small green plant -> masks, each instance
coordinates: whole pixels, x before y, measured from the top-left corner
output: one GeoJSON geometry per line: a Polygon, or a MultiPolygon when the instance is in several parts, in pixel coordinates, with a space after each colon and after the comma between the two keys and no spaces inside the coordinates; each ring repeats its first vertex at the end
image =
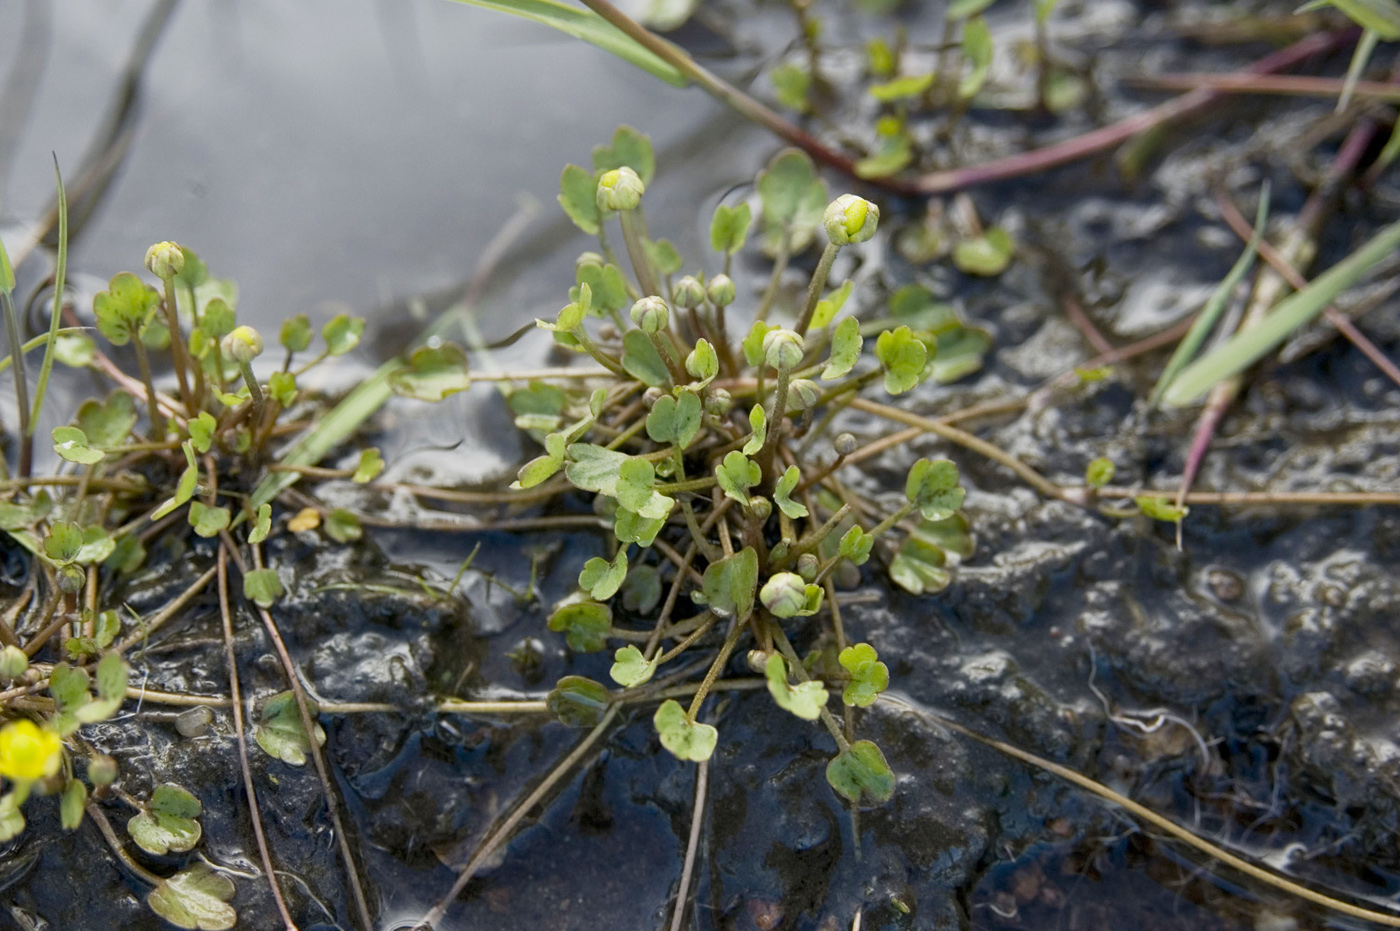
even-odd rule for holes
{"type": "Polygon", "coordinates": [[[900,504],[887,511],[854,495],[834,475],[841,462],[862,448],[852,435],[831,435],[841,411],[870,387],[901,396],[935,375],[941,331],[960,334],[961,328],[913,294],[871,330],[843,309],[853,290],[849,281],[829,290],[827,280],[841,250],[872,238],[880,218],[877,206],[851,194],[830,200],[808,157],[793,149],[777,154],[757,179],[758,204],[720,205],[711,224],[711,244],[725,268],[748,239],[754,215],[764,247],[778,258],[775,277],[756,306],[745,309],[726,273],[686,268],[668,242],[649,238],[643,205],[655,164],[646,138],[625,127],[594,152],[592,170],[571,164],[561,175],[559,203],[582,231],[598,238],[598,251],[581,255],[568,302],[553,319],[537,321],[559,346],[595,361],[596,372],[559,384],[535,383],[508,393],[518,424],[538,440],[544,453],[520,468],[515,489],[572,488],[596,497],[595,509],[612,519],[611,556],[590,558],[578,577],[578,592],[555,607],[548,624],[578,653],[614,648],[613,689],[576,675],[557,683],[548,705],[567,725],[594,726],[609,703],[655,690],[699,651],[709,654],[708,668],[684,705],[673,697],[661,702],[652,719],[662,746],[681,760],[708,760],[723,736],[701,718],[708,694],[741,650],[778,705],[804,721],[821,721],[838,746],[827,781],[853,805],[883,804],[893,792],[894,777],[875,743],[854,738],[852,715],[832,715],[832,693],[848,708],[867,708],[888,685],[888,669],[868,643],[849,643],[830,611],[837,573],[864,564],[880,545],[896,581],[915,592],[935,591],[948,583],[947,556],[939,538],[920,526],[959,520],[963,496],[956,467],[949,460],[918,460],[910,470],[900,504]],[[783,308],[777,279],[787,259],[821,242],[815,272],[803,294],[783,308]],[[655,586],[668,567],[674,573],[661,611],[639,610],[637,588],[655,586]],[[734,332],[741,311],[753,322],[734,332]],[[822,661],[828,647],[841,662],[822,661]],[[900,567],[936,564],[936,571],[900,567]]]}

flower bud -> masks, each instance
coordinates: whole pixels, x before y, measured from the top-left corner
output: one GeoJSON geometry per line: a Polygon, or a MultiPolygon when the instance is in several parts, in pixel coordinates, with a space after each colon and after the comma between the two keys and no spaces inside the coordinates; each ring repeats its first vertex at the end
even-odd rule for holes
{"type": "Polygon", "coordinates": [[[734,302],[736,295],[736,291],[734,283],[728,275],[719,274],[712,279],[707,289],[707,299],[717,307],[725,307],[734,302]]]}
{"type": "Polygon", "coordinates": [[[576,274],[582,268],[590,266],[595,266],[602,267],[605,263],[603,256],[596,252],[590,251],[585,251],[576,258],[575,265],[576,274]]]}
{"type": "Polygon", "coordinates": [[[58,567],[56,572],[59,590],[65,594],[76,594],[82,590],[86,582],[86,574],[80,567],[70,564],[58,567]]]}
{"type": "Polygon", "coordinates": [[[87,773],[89,781],[95,786],[100,787],[110,785],[118,776],[118,765],[116,760],[110,756],[103,754],[95,754],[88,759],[87,773]]]}
{"type": "Polygon", "coordinates": [[[797,573],[802,577],[804,581],[809,583],[815,580],[819,567],[819,559],[814,553],[804,553],[799,557],[796,565],[797,573]]]}
{"type": "Polygon", "coordinates": [[[727,390],[712,388],[705,399],[704,405],[706,413],[716,417],[721,417],[727,414],[731,410],[733,402],[732,397],[727,390]]]}
{"type": "Polygon", "coordinates": [[[639,205],[646,186],[631,167],[624,166],[603,173],[598,182],[596,200],[599,209],[607,211],[632,210],[639,205]]]}
{"type": "Polygon", "coordinates": [[[747,510],[760,522],[766,522],[771,515],[772,511],[772,504],[768,499],[761,496],[752,496],[747,510]]]}
{"type": "Polygon", "coordinates": [[[183,269],[185,261],[184,254],[176,243],[169,241],[153,244],[148,250],[145,257],[145,266],[160,279],[167,280],[180,273],[183,269]]]}
{"type": "Polygon", "coordinates": [[[665,329],[669,322],[669,310],[664,299],[656,296],[648,296],[634,303],[630,311],[631,320],[648,334],[653,334],[665,329]]]}
{"type": "Polygon", "coordinates": [[[766,674],[767,661],[772,654],[770,652],[758,649],[753,649],[748,652],[746,657],[748,665],[753,672],[760,675],[766,674]]]}
{"type": "Polygon", "coordinates": [[[29,661],[27,654],[16,646],[7,646],[0,653],[0,679],[15,679],[22,675],[28,667],[29,661]]]}
{"type": "Polygon", "coordinates": [[[793,371],[800,364],[805,354],[803,338],[793,330],[778,328],[767,333],[764,338],[763,345],[765,360],[770,367],[781,372],[793,371]]]}
{"type": "Polygon", "coordinates": [[[854,435],[848,432],[843,432],[835,437],[833,443],[833,447],[837,454],[844,457],[850,455],[855,452],[858,447],[858,442],[854,435]]]}
{"type": "Polygon", "coordinates": [[[781,618],[789,618],[795,616],[806,607],[806,582],[799,575],[789,572],[781,572],[772,576],[765,584],[760,592],[760,599],[764,606],[774,615],[781,618]]]}
{"type": "Polygon", "coordinates": [[[673,292],[673,300],[678,306],[690,309],[698,306],[705,298],[705,288],[695,276],[686,275],[679,280],[673,292]]]}
{"type": "Polygon", "coordinates": [[[646,409],[650,410],[655,404],[665,393],[658,387],[652,386],[645,391],[642,397],[643,403],[646,409]]]}
{"type": "Polygon", "coordinates": [[[845,194],[830,203],[824,212],[823,224],[832,245],[840,246],[867,241],[875,234],[879,218],[879,209],[876,205],[853,194],[845,194]]]}
{"type": "Polygon", "coordinates": [[[815,405],[819,399],[821,394],[820,387],[810,379],[794,379],[790,382],[787,406],[789,411],[801,411],[809,409],[815,405]]]}
{"type": "Polygon", "coordinates": [[[263,340],[256,330],[248,326],[239,326],[223,337],[220,346],[223,354],[240,364],[247,364],[262,353],[264,347],[263,340]]]}

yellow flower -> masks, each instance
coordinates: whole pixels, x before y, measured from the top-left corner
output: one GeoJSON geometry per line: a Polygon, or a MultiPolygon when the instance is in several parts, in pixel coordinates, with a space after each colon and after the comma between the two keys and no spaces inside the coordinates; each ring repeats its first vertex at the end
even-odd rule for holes
{"type": "Polygon", "coordinates": [[[38,728],[31,720],[23,719],[6,725],[0,732],[0,775],[18,782],[27,782],[54,775],[58,771],[61,761],[61,741],[56,733],[38,728]]]}

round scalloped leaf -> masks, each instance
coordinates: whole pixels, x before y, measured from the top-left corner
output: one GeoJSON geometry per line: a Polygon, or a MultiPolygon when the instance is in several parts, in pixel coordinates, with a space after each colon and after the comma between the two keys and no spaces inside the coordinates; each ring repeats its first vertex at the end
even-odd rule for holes
{"type": "Polygon", "coordinates": [[[888,686],[889,678],[887,665],[878,660],[877,651],[867,643],[858,643],[842,650],[837,659],[852,677],[843,690],[842,699],[845,704],[860,707],[869,707],[888,686]]]}
{"type": "Polygon", "coordinates": [[[227,903],[235,893],[234,883],[226,876],[214,872],[201,863],[159,882],[147,898],[147,904],[158,915],[178,927],[190,931],[226,931],[235,927],[238,914],[227,903]]]}
{"type": "Polygon", "coordinates": [[[164,784],[156,787],[148,808],[130,819],[126,828],[134,840],[144,851],[161,857],[172,851],[183,852],[192,849],[202,837],[202,829],[197,819],[201,811],[200,802],[190,793],[178,785],[164,784]]]}
{"type": "Polygon", "coordinates": [[[616,559],[611,562],[599,557],[589,558],[579,576],[579,586],[588,591],[593,598],[599,601],[605,601],[610,598],[618,591],[627,575],[628,561],[625,549],[618,551],[616,559]]]}
{"type": "Polygon", "coordinates": [[[962,505],[966,494],[959,484],[959,475],[956,465],[947,459],[930,460],[920,459],[911,467],[906,484],[906,498],[917,506],[925,519],[935,521],[950,518],[962,505]]]}
{"type": "Polygon", "coordinates": [[[472,383],[465,352],[454,344],[446,343],[438,346],[422,347],[412,353],[406,366],[393,372],[389,377],[390,386],[397,395],[429,402],[438,402],[451,395],[469,389],[472,383]]]}
{"type": "Polygon", "coordinates": [[[894,776],[878,746],[869,740],[859,740],[828,763],[826,774],[828,783],[840,794],[852,803],[862,808],[872,807],[884,804],[892,797],[894,788],[894,776]]]}
{"type": "MultiPolygon", "coordinates": [[[[293,692],[286,691],[272,697],[264,705],[261,718],[254,731],[255,739],[261,748],[270,755],[291,765],[304,766],[311,748],[293,692]]],[[[325,744],[326,736],[320,725],[314,722],[319,710],[314,700],[307,698],[308,709],[313,719],[313,725],[318,746],[325,744]]]]}
{"type": "Polygon", "coordinates": [[[634,645],[628,645],[615,651],[615,661],[610,670],[610,675],[613,680],[625,688],[634,688],[650,680],[656,671],[658,664],[657,658],[647,660],[641,651],[634,645]]]}
{"type": "Polygon", "coordinates": [[[608,689],[600,683],[582,676],[566,676],[558,681],[546,700],[547,707],[561,723],[571,727],[592,727],[601,720],[609,700],[608,689]]]}
{"type": "Polygon", "coordinates": [[[548,623],[550,630],[565,633],[568,646],[575,651],[588,653],[601,651],[605,646],[612,619],[610,608],[603,604],[587,601],[563,604],[550,617],[548,623]]]}
{"type": "Polygon", "coordinates": [[[710,758],[717,744],[717,730],[711,725],[690,721],[677,701],[669,699],[660,706],[654,716],[653,721],[663,746],[678,759],[700,762],[710,758]]]}

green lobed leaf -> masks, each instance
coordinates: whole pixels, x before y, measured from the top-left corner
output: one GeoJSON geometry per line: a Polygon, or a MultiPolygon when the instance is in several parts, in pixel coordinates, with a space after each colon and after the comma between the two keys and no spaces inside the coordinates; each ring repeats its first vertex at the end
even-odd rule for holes
{"type": "Polygon", "coordinates": [[[854,317],[846,317],[837,326],[832,336],[829,362],[821,374],[822,380],[833,380],[847,375],[858,361],[863,344],[858,322],[854,317]]]}
{"type": "Polygon", "coordinates": [[[592,444],[577,443],[567,447],[568,462],[565,467],[566,476],[577,488],[616,497],[617,480],[623,464],[631,458],[627,454],[592,444]]]}
{"type": "Polygon", "coordinates": [[[868,91],[872,97],[878,101],[886,103],[920,97],[933,85],[936,75],[930,72],[925,74],[895,78],[886,82],[869,85],[868,91]]]}
{"type": "Polygon", "coordinates": [[[558,202],[568,216],[581,231],[590,236],[597,235],[600,227],[601,217],[596,201],[596,182],[593,174],[578,165],[570,164],[561,173],[558,202]]]}
{"type": "Polygon", "coordinates": [[[766,416],[761,405],[756,404],[750,409],[749,419],[751,434],[742,448],[742,453],[746,456],[753,456],[759,453],[765,442],[767,434],[766,416]]]}
{"type": "Polygon", "coordinates": [[[625,688],[634,688],[650,680],[658,667],[658,657],[647,660],[641,651],[635,645],[628,645],[615,651],[615,661],[610,670],[610,675],[613,680],[625,688]]]}
{"type": "Polygon", "coordinates": [[[953,260],[954,266],[966,274],[988,277],[999,275],[1009,266],[1015,247],[1010,235],[1001,227],[995,226],[986,230],[982,236],[962,240],[954,247],[953,260]]]}
{"type": "Polygon", "coordinates": [[[147,897],[147,904],[155,913],[177,927],[191,931],[226,931],[235,927],[238,913],[226,903],[236,893],[232,880],[200,863],[160,881],[147,897]]]}
{"type": "Polygon", "coordinates": [[[291,372],[279,372],[271,373],[268,379],[267,389],[270,396],[284,409],[290,407],[295,401],[298,395],[298,388],[295,374],[291,372]]]}
{"type": "Polygon", "coordinates": [[[191,443],[194,449],[200,453],[208,453],[218,421],[207,411],[201,411],[198,416],[188,421],[188,430],[191,443]]]}
{"type": "Polygon", "coordinates": [[[663,387],[669,385],[670,379],[669,371],[648,335],[639,329],[629,329],[623,337],[623,353],[621,364],[625,370],[639,380],[651,387],[663,387]]]}
{"type": "Polygon", "coordinates": [[[820,681],[812,680],[795,685],[788,683],[786,663],[781,655],[774,654],[769,657],[765,669],[768,690],[778,705],[796,716],[805,720],[813,721],[819,719],[830,695],[820,681]]]}
{"type": "Polygon", "coordinates": [[[615,519],[614,534],[621,543],[635,543],[644,547],[651,546],[656,536],[667,521],[665,517],[648,518],[619,506],[615,519]]]}
{"type": "Polygon", "coordinates": [[[76,778],[71,778],[63,790],[60,806],[61,826],[66,830],[75,830],[80,827],[88,795],[86,785],[80,780],[76,778]]]}
{"type": "Polygon", "coordinates": [[[852,526],[841,538],[839,546],[839,554],[849,559],[857,566],[862,565],[868,560],[873,547],[874,537],[866,533],[858,526],[852,526]]]}
{"type": "Polygon", "coordinates": [[[925,344],[913,334],[908,326],[902,325],[895,329],[882,332],[877,339],[876,356],[884,368],[884,385],[887,392],[892,395],[904,393],[917,386],[923,377],[928,355],[925,344]]]}
{"type": "Polygon", "coordinates": [[[84,531],[80,525],[71,521],[57,521],[52,523],[43,544],[45,555],[55,562],[65,563],[75,561],[84,543],[84,531]]]}
{"type": "Polygon", "coordinates": [[[628,563],[626,549],[620,549],[612,562],[598,557],[589,558],[579,576],[579,585],[594,599],[601,602],[609,599],[620,589],[627,575],[628,563]]]}
{"type": "Polygon", "coordinates": [[[702,585],[709,609],[721,617],[735,617],[741,621],[746,620],[752,611],[758,584],[758,556],[754,547],[746,547],[740,552],[712,563],[705,569],[702,585]]]}
{"type": "Polygon", "coordinates": [[[576,271],[577,286],[570,291],[570,299],[577,302],[582,295],[582,289],[585,284],[589,287],[592,299],[587,312],[594,316],[602,316],[609,312],[621,310],[629,304],[629,297],[624,276],[619,268],[612,264],[601,265],[587,264],[578,267],[576,271]]]}
{"type": "Polygon", "coordinates": [[[16,837],[22,833],[26,825],[25,819],[20,808],[20,802],[16,790],[12,788],[9,792],[0,797],[0,842],[6,842],[16,837]]]}
{"type": "Polygon", "coordinates": [[[379,476],[385,468],[385,463],[378,449],[371,447],[362,450],[351,480],[357,484],[366,484],[379,476]]]}
{"type": "Polygon", "coordinates": [[[103,460],[106,454],[100,450],[91,448],[84,431],[77,427],[65,426],[53,429],[52,436],[54,450],[63,460],[84,465],[93,465],[103,460]]]}
{"type": "Polygon", "coordinates": [[[963,54],[972,67],[963,76],[958,89],[959,96],[965,100],[974,97],[983,87],[989,74],[992,62],[994,48],[991,32],[985,20],[979,16],[968,20],[964,26],[961,45],[963,54]]]}
{"type": "Polygon", "coordinates": [[[396,370],[389,377],[389,385],[397,395],[437,403],[450,395],[469,389],[472,383],[466,353],[460,347],[449,342],[436,345],[421,347],[413,351],[406,366],[396,370]]]}
{"type": "Polygon", "coordinates": [[[1139,496],[1134,499],[1144,515],[1154,519],[1166,522],[1179,523],[1189,512],[1189,508],[1173,505],[1165,497],[1139,496]]]}
{"type": "Polygon", "coordinates": [[[889,678],[887,665],[879,661],[876,650],[868,643],[858,643],[843,649],[838,656],[838,662],[849,672],[851,679],[843,689],[842,700],[846,705],[858,707],[869,707],[888,686],[889,678]]]}
{"type": "Polygon", "coordinates": [[[884,804],[892,797],[895,783],[894,776],[878,746],[869,740],[859,740],[829,762],[826,772],[827,781],[838,793],[852,803],[863,808],[884,804]]]}
{"type": "MultiPolygon", "coordinates": [[[[294,692],[284,691],[272,697],[264,704],[259,721],[254,730],[254,737],[259,746],[272,757],[294,766],[304,766],[311,751],[311,744],[304,726],[294,692]]],[[[306,701],[313,723],[317,745],[322,747],[327,739],[324,730],[316,720],[320,708],[309,696],[306,701]]]]}
{"type": "Polygon", "coordinates": [[[712,218],[710,230],[710,240],[713,250],[733,255],[740,251],[745,244],[752,221],[751,210],[746,202],[733,207],[722,204],[717,207],[712,218]]]}
{"type": "Polygon", "coordinates": [[[848,279],[826,297],[819,301],[814,310],[813,316],[809,326],[811,330],[820,330],[826,328],[840,311],[853,291],[854,282],[848,279]]]}
{"type": "Polygon", "coordinates": [[[626,125],[617,127],[609,145],[599,145],[594,148],[592,155],[595,174],[625,166],[634,169],[644,185],[650,184],[655,172],[655,162],[653,150],[649,137],[626,125]]]}
{"type": "Polygon", "coordinates": [[[774,503],[784,515],[793,520],[807,517],[809,513],[807,507],[800,503],[791,499],[790,495],[800,482],[801,474],[797,465],[790,465],[776,483],[773,498],[774,503]]]}
{"type": "Polygon", "coordinates": [[[761,467],[738,450],[733,450],[727,454],[722,462],[714,467],[719,485],[726,495],[748,508],[750,501],[747,490],[761,482],[761,467]]]}
{"type": "Polygon", "coordinates": [[[264,608],[268,608],[283,595],[285,590],[275,570],[269,569],[251,570],[245,574],[243,589],[245,598],[264,608]]]}
{"type": "Polygon", "coordinates": [[[608,689],[600,683],[582,676],[566,676],[558,681],[546,698],[547,707],[560,723],[570,727],[592,727],[601,720],[609,701],[608,689]]]}
{"type": "Polygon", "coordinates": [[[94,313],[99,332],[116,346],[125,345],[138,334],[154,312],[160,300],[159,294],[135,275],[128,272],[123,272],[111,278],[108,290],[100,292],[94,297],[94,313]]]}
{"type": "Polygon", "coordinates": [[[588,653],[601,651],[605,647],[608,634],[611,627],[612,615],[607,605],[589,601],[567,603],[558,607],[548,620],[549,630],[565,633],[568,646],[578,652],[588,653]]]}
{"type": "Polygon", "coordinates": [[[260,543],[267,539],[271,528],[271,505],[263,504],[257,510],[253,522],[253,527],[249,532],[248,539],[249,543],[254,544],[260,543]]]}
{"type": "Polygon", "coordinates": [[[646,254],[658,273],[663,276],[672,276],[682,268],[683,260],[673,244],[666,239],[644,242],[646,254]]]}
{"type": "Polygon", "coordinates": [[[690,721],[678,702],[669,698],[656,711],[653,722],[663,746],[678,759],[700,762],[710,759],[717,744],[717,731],[713,726],[690,721]]]}
{"type": "MultiPolygon", "coordinates": [[[[97,665],[96,676],[97,698],[82,703],[74,711],[75,719],[81,723],[93,723],[109,719],[116,714],[125,700],[128,681],[128,670],[120,655],[113,652],[104,655],[97,665]]],[[[111,636],[105,638],[110,642],[111,636]]]]}
{"type": "Polygon", "coordinates": [[[799,149],[785,149],[777,154],[759,174],[756,183],[762,204],[765,228],[768,233],[786,236],[792,240],[794,252],[807,242],[811,233],[820,222],[829,199],[825,184],[821,181],[809,156],[799,149]]]}
{"type": "Polygon", "coordinates": [[[365,322],[362,318],[354,317],[344,314],[339,314],[326,323],[322,329],[322,336],[327,346],[327,353],[332,356],[344,355],[352,350],[359,344],[364,332],[365,322]]]}
{"type": "Polygon", "coordinates": [[[702,421],[702,406],[697,394],[687,388],[678,388],[674,397],[666,394],[657,400],[647,418],[646,425],[647,432],[651,439],[659,443],[672,444],[683,450],[692,442],[699,431],[702,421]]]}
{"type": "Polygon", "coordinates": [[[126,441],[137,421],[138,417],[132,396],[125,391],[117,390],[110,393],[104,403],[91,398],[80,406],[76,418],[76,424],[86,437],[89,444],[95,447],[108,447],[119,446],[126,441]]]}
{"type": "Polygon", "coordinates": [[[312,328],[308,316],[303,313],[286,319],[282,322],[279,332],[279,342],[288,352],[293,353],[305,351],[309,346],[313,335],[312,328]]]}
{"type": "Polygon", "coordinates": [[[219,532],[228,528],[231,520],[231,515],[228,509],[223,507],[211,507],[198,500],[191,500],[189,504],[188,521],[198,535],[205,538],[212,538],[218,536],[219,532]]]}
{"type": "Polygon", "coordinates": [[[959,474],[955,464],[945,459],[932,460],[920,459],[911,467],[906,484],[906,496],[909,501],[917,505],[926,520],[939,520],[949,517],[962,506],[965,494],[959,483],[959,474]]]}
{"type": "Polygon", "coordinates": [[[149,807],[128,820],[127,829],[133,840],[144,850],[156,856],[164,856],[172,852],[184,852],[192,849],[202,836],[202,829],[197,819],[201,811],[201,804],[193,795],[178,785],[164,784],[155,787],[149,807]]]}
{"type": "Polygon", "coordinates": [[[344,508],[334,508],[326,518],[324,525],[327,534],[335,541],[342,544],[356,542],[364,536],[360,518],[352,512],[344,508]]]}
{"type": "Polygon", "coordinates": [[[1105,457],[1097,457],[1088,464],[1085,476],[1087,484],[1096,488],[1104,487],[1112,481],[1115,471],[1115,466],[1112,460],[1105,457]]]}
{"type": "Polygon", "coordinates": [[[889,570],[891,581],[910,593],[916,595],[937,593],[947,587],[951,580],[951,575],[945,567],[946,557],[941,547],[917,536],[910,536],[902,545],[890,563],[889,570]]]}
{"type": "Polygon", "coordinates": [[[752,366],[757,366],[763,363],[765,354],[763,348],[763,344],[768,333],[780,327],[760,320],[755,320],[748,334],[741,342],[741,348],[747,362],[752,366]]]}

